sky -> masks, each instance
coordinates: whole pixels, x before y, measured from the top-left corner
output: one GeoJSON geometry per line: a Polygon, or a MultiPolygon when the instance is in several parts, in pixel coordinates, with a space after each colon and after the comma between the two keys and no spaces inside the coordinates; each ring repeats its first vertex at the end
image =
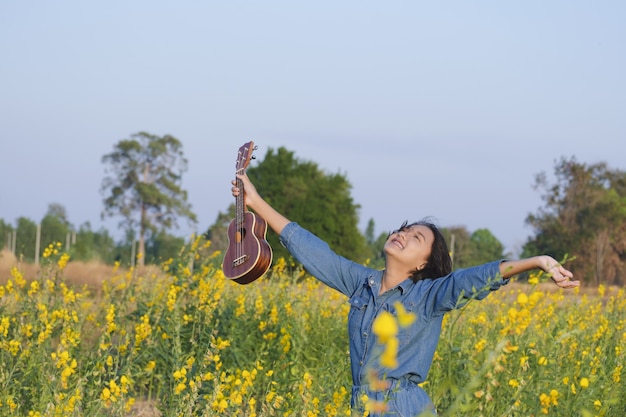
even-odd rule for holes
{"type": "Polygon", "coordinates": [[[585,164],[605,162],[613,169],[626,170],[626,2],[565,0],[493,1],[227,1],[34,1],[3,0],[0,4],[0,219],[13,224],[21,216],[40,222],[51,203],[63,204],[74,227],[89,222],[93,230],[103,227],[114,233],[119,219],[102,220],[103,198],[100,190],[105,174],[102,156],[113,151],[116,143],[140,131],[158,135],[171,134],[181,141],[189,166],[181,182],[199,222],[193,227],[183,221],[173,233],[182,236],[205,231],[233,201],[230,190],[238,148],[250,139],[257,144],[257,164],[270,149],[286,148],[302,161],[311,161],[330,174],[341,173],[349,180],[363,231],[371,218],[378,233],[389,231],[404,221],[432,217],[441,227],[464,226],[470,231],[487,228],[514,254],[533,233],[524,220],[543,206],[542,191],[533,189],[534,177],[541,172],[552,174],[557,160],[573,157],[585,164]]]}

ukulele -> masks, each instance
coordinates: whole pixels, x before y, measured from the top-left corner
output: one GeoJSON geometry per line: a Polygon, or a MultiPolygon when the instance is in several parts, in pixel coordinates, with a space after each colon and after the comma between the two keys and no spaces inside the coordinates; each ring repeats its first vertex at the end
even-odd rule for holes
{"type": "MultiPolygon", "coordinates": [[[[236,185],[241,191],[236,197],[236,216],[229,225],[228,232],[228,238],[229,244],[223,262],[222,269],[226,277],[240,284],[247,284],[262,276],[269,269],[272,259],[272,249],[266,240],[267,224],[264,219],[247,210],[244,200],[243,184],[241,180],[236,177],[236,185]]],[[[239,148],[236,164],[236,174],[242,174],[253,158],[252,153],[256,148],[251,140],[239,148]]]]}

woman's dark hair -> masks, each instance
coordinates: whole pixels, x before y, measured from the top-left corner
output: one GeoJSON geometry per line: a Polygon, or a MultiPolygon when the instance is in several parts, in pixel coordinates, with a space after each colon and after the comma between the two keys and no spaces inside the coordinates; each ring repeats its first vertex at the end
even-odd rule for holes
{"type": "Polygon", "coordinates": [[[438,227],[432,222],[425,219],[409,224],[406,220],[398,230],[404,230],[419,225],[428,227],[433,232],[434,238],[430,255],[426,264],[422,269],[416,269],[411,272],[411,279],[415,282],[427,278],[436,279],[447,275],[452,272],[452,262],[449,250],[444,237],[438,227]]]}

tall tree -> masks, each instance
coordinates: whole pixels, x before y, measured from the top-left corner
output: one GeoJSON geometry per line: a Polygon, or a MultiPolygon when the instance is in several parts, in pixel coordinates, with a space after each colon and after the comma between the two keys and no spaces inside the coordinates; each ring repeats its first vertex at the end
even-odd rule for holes
{"type": "Polygon", "coordinates": [[[138,266],[143,266],[145,259],[145,244],[147,237],[156,232],[161,228],[168,229],[177,225],[177,217],[185,217],[191,222],[196,222],[196,216],[187,200],[187,192],[181,187],[182,175],[187,169],[187,161],[183,153],[181,141],[170,135],[158,136],[143,132],[139,132],[126,139],[120,140],[115,146],[113,152],[103,156],[102,161],[107,167],[107,175],[102,182],[102,191],[105,196],[103,217],[121,215],[123,219],[119,224],[128,231],[138,231],[139,238],[138,257],[138,266]]]}
{"type": "Polygon", "coordinates": [[[535,180],[535,188],[543,191],[542,198],[545,204],[538,212],[527,217],[526,222],[534,228],[535,236],[526,243],[523,256],[533,252],[542,252],[550,254],[558,259],[568,255],[575,258],[572,262],[571,269],[580,279],[597,284],[604,283],[614,284],[622,283],[625,270],[626,252],[626,172],[609,169],[605,163],[598,163],[590,165],[580,163],[573,157],[569,159],[563,158],[555,164],[555,182],[550,184],[545,173],[539,173],[535,180]]]}

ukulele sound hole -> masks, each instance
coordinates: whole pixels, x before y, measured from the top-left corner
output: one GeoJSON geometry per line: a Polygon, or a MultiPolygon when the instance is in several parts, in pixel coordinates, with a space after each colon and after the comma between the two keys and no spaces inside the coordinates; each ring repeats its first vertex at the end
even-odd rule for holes
{"type": "Polygon", "coordinates": [[[243,241],[245,239],[246,235],[246,229],[244,228],[239,228],[236,235],[236,241],[239,243],[243,241]]]}
{"type": "MultiPolygon", "coordinates": [[[[245,254],[233,260],[233,267],[237,267],[240,266],[246,262],[249,256],[245,254]]],[[[237,236],[237,242],[243,242],[246,236],[246,229],[242,227],[242,228],[238,229],[237,236]]]]}

